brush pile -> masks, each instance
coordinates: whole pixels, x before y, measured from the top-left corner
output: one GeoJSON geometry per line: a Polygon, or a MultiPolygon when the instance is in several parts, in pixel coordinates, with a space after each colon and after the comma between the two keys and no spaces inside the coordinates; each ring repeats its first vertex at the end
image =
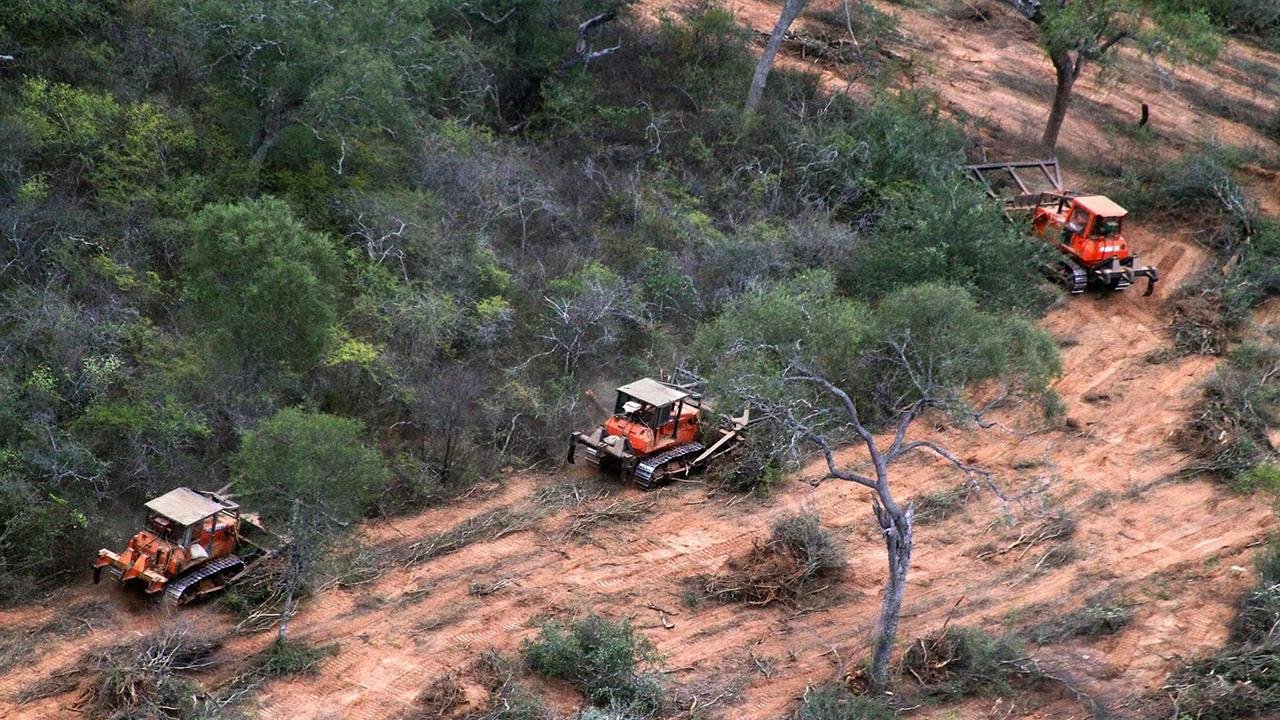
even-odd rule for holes
{"type": "Polygon", "coordinates": [[[829,530],[823,528],[817,513],[803,512],[782,517],[774,523],[770,539],[764,543],[757,542],[746,556],[728,561],[726,572],[699,578],[703,594],[708,598],[724,602],[741,602],[763,606],[777,602],[792,603],[829,587],[830,581],[846,564],[845,551],[829,530]]]}
{"type": "Polygon", "coordinates": [[[1006,695],[1011,692],[1013,681],[1034,679],[1041,676],[1034,662],[1009,641],[992,637],[975,628],[944,627],[939,633],[914,640],[901,660],[901,673],[915,680],[927,695],[952,698],[989,694],[1006,695]]]}
{"type": "Polygon", "coordinates": [[[146,718],[156,720],[182,720],[191,716],[202,694],[189,675],[212,666],[214,654],[220,646],[219,642],[193,636],[185,627],[177,626],[144,637],[132,643],[116,646],[97,652],[88,661],[86,670],[98,675],[81,695],[76,707],[89,720],[114,720],[118,718],[146,718]]]}

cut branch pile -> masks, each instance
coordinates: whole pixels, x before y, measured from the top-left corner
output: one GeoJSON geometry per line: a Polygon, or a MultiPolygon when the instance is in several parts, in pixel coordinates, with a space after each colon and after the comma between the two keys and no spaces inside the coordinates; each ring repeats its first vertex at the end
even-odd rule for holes
{"type": "Polygon", "coordinates": [[[989,693],[1004,694],[1011,691],[1011,681],[1040,679],[1041,673],[1034,661],[1009,642],[991,637],[976,629],[944,626],[939,633],[914,640],[900,662],[902,673],[911,677],[930,695],[952,697],[970,696],[989,693]]]}
{"type": "Polygon", "coordinates": [[[812,576],[807,567],[772,542],[763,544],[757,542],[746,556],[729,560],[727,572],[707,576],[702,580],[703,592],[707,597],[723,602],[745,602],[749,604],[763,606],[780,601],[791,602],[804,595],[809,587],[812,576]]]}
{"type": "Polygon", "coordinates": [[[561,541],[584,538],[597,526],[615,523],[634,522],[646,515],[655,505],[656,499],[629,501],[618,499],[603,505],[586,508],[575,513],[561,536],[561,541]]]}
{"type": "Polygon", "coordinates": [[[336,653],[338,649],[337,645],[314,646],[296,640],[277,640],[248,659],[247,668],[221,684],[217,689],[216,703],[220,708],[235,704],[270,680],[292,676],[312,674],[320,662],[336,653]]]}
{"type": "MultiPolygon", "coordinates": [[[[1016,552],[1018,560],[1026,555],[1034,548],[1047,542],[1064,542],[1072,537],[1076,529],[1076,521],[1068,515],[1059,514],[1050,516],[1031,528],[1022,530],[1017,538],[1002,547],[988,547],[977,554],[977,559],[988,559],[1016,552]]],[[[1049,553],[1053,553],[1052,548],[1049,553]]]]}
{"type": "MultiPolygon", "coordinates": [[[[258,564],[255,570],[238,581],[224,602],[239,614],[241,618],[234,628],[236,633],[251,634],[264,631],[276,625],[281,617],[287,593],[285,579],[287,572],[286,560],[282,557],[278,556],[269,558],[258,564]]],[[[297,594],[304,595],[305,591],[297,594]]]]}
{"type": "Polygon", "coordinates": [[[770,540],[765,543],[756,542],[745,557],[730,559],[726,564],[729,571],[699,578],[705,597],[723,602],[742,602],[762,606],[777,602],[792,603],[830,587],[830,580],[845,567],[844,550],[822,526],[816,514],[803,513],[785,517],[775,522],[770,540]]]}
{"type": "Polygon", "coordinates": [[[85,669],[98,675],[81,696],[76,707],[89,719],[127,717],[151,718],[162,720],[183,718],[193,706],[196,687],[183,676],[211,667],[214,654],[221,644],[217,641],[194,637],[181,626],[157,632],[131,643],[105,649],[91,656],[85,669]]]}
{"type": "Polygon", "coordinates": [[[1280,710],[1280,681],[1276,676],[1276,668],[1280,666],[1280,648],[1273,641],[1260,644],[1232,644],[1211,658],[1194,663],[1175,673],[1163,689],[1173,696],[1175,704],[1184,713],[1178,716],[1215,720],[1260,716],[1280,710]]]}
{"type": "Polygon", "coordinates": [[[456,673],[450,672],[435,678],[416,696],[414,705],[403,713],[400,720],[440,720],[454,715],[454,711],[466,703],[465,692],[457,677],[456,673]]]}
{"type": "Polygon", "coordinates": [[[392,552],[390,560],[394,565],[409,567],[459,550],[477,541],[498,539],[508,534],[526,529],[539,519],[539,514],[519,511],[508,507],[503,507],[478,515],[449,530],[402,547],[392,552]]]}

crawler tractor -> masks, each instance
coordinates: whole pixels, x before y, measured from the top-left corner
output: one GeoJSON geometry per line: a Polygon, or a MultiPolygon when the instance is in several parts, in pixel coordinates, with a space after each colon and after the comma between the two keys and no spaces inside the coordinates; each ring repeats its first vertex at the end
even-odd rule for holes
{"type": "Polygon", "coordinates": [[[121,585],[143,585],[148,595],[163,593],[164,600],[172,605],[179,605],[220,590],[241,578],[252,566],[272,553],[270,538],[252,516],[241,514],[239,505],[217,493],[179,487],[147,502],[142,529],[133,536],[121,554],[102,548],[94,564],[94,583],[99,583],[104,568],[121,585]]]}
{"type": "Polygon", "coordinates": [[[982,185],[991,198],[1005,201],[1006,216],[1029,214],[1034,232],[1043,239],[1054,244],[1061,253],[1060,260],[1047,269],[1074,294],[1082,293],[1091,283],[1117,292],[1126,289],[1139,277],[1147,277],[1145,295],[1151,295],[1158,278],[1156,267],[1136,265],[1137,257],[1122,234],[1122,226],[1128,211],[1102,195],[1084,195],[1063,190],[1057,160],[972,165],[967,168],[971,177],[982,185]],[[1039,170],[1029,177],[1018,173],[1039,170]]]}
{"type": "Polygon", "coordinates": [[[732,419],[731,428],[717,428],[709,432],[703,429],[703,407],[701,397],[684,387],[645,378],[618,388],[613,415],[591,433],[572,432],[567,461],[574,464],[577,449],[580,444],[587,461],[647,489],[703,469],[739,444],[748,421],[746,417],[732,419]],[[702,441],[709,435],[715,436],[706,446],[702,441]]]}

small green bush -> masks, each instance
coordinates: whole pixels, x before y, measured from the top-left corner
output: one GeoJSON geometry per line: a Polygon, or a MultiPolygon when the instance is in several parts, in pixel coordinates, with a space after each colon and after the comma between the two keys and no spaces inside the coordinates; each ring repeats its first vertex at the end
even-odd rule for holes
{"type": "Polygon", "coordinates": [[[1280,467],[1270,462],[1260,464],[1242,474],[1232,486],[1236,490],[1240,492],[1250,492],[1261,489],[1273,493],[1280,493],[1280,467]]]}
{"type": "Polygon", "coordinates": [[[289,639],[277,639],[265,650],[255,657],[255,668],[263,679],[273,679],[303,674],[312,674],[320,661],[336,652],[336,646],[313,646],[301,641],[289,639]]]}
{"type": "Polygon", "coordinates": [[[522,644],[522,655],[531,669],[546,677],[566,680],[580,689],[591,704],[603,708],[626,708],[629,712],[652,716],[661,705],[662,691],[655,677],[645,672],[658,658],[651,642],[636,631],[630,621],[617,622],[592,614],[570,622],[549,622],[543,625],[537,637],[522,644]]]}
{"type": "Polygon", "coordinates": [[[896,716],[895,712],[879,699],[853,693],[844,684],[828,683],[816,688],[807,689],[798,707],[792,716],[792,720],[893,720],[896,716]]]}

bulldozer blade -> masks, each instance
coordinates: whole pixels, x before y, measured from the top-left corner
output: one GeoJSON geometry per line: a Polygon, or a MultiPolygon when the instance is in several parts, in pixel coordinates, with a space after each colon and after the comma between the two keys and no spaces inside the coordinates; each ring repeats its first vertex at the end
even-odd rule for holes
{"type": "Polygon", "coordinates": [[[1143,297],[1151,296],[1153,294],[1155,285],[1158,281],[1158,274],[1156,268],[1152,266],[1147,267],[1142,269],[1146,273],[1138,272],[1146,275],[1148,281],[1143,297]]]}

